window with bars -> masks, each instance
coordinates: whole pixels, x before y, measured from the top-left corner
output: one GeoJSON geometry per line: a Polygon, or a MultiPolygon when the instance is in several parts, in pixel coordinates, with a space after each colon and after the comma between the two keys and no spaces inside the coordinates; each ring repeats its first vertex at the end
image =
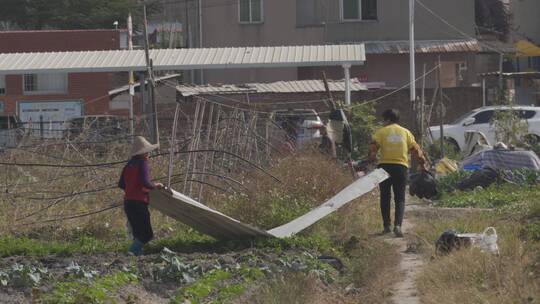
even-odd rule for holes
{"type": "Polygon", "coordinates": [[[342,20],[347,21],[370,20],[377,20],[378,17],[377,12],[377,0],[341,0],[341,10],[342,20]]]}
{"type": "Polygon", "coordinates": [[[4,75],[0,75],[0,95],[5,95],[6,93],[6,88],[5,77],[4,75]]]}
{"type": "Polygon", "coordinates": [[[23,81],[23,87],[25,94],[52,93],[67,93],[67,75],[63,73],[47,73],[45,74],[25,74],[23,81]]]}
{"type": "Polygon", "coordinates": [[[239,0],[239,19],[240,23],[259,23],[263,22],[263,0],[239,0]]]}

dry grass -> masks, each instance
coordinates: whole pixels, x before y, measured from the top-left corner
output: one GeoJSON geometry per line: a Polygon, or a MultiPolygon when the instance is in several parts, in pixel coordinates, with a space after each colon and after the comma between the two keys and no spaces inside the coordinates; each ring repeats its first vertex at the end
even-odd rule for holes
{"type": "MultiPolygon", "coordinates": [[[[498,231],[498,244],[501,252],[500,256],[496,256],[482,252],[474,248],[467,248],[442,257],[435,256],[427,265],[417,279],[417,284],[424,303],[535,303],[540,300],[540,273],[538,272],[540,260],[538,254],[539,244],[533,240],[522,238],[523,227],[519,221],[491,213],[471,214],[460,218],[448,219],[443,217],[439,218],[424,219],[422,223],[417,222],[417,230],[420,236],[432,244],[440,232],[447,228],[453,228],[461,232],[481,232],[486,226],[495,226],[498,231]]],[[[427,246],[424,251],[430,256],[434,251],[433,246],[427,246]]]]}
{"type": "Polygon", "coordinates": [[[235,303],[271,304],[280,304],[284,303],[297,304],[309,303],[316,304],[348,304],[357,303],[357,300],[345,296],[323,284],[317,277],[312,275],[287,274],[277,278],[266,285],[253,292],[252,296],[247,300],[242,299],[235,303]]]}
{"type": "MultiPolygon", "coordinates": [[[[9,188],[9,195],[1,195],[0,231],[3,235],[24,236],[45,241],[73,241],[83,234],[105,242],[125,241],[124,231],[125,218],[120,208],[96,215],[69,220],[49,223],[40,223],[45,220],[96,210],[121,201],[122,193],[116,188],[87,195],[78,195],[48,207],[50,200],[28,200],[29,196],[41,195],[45,198],[74,192],[111,186],[116,184],[122,165],[107,168],[83,169],[53,168],[22,168],[25,174],[15,167],[0,173],[0,180],[8,179],[7,184],[18,184],[9,188]],[[78,173],[70,177],[58,179],[58,177],[78,173]],[[22,219],[21,218],[38,211],[35,215],[22,219]]],[[[336,255],[342,258],[347,268],[345,275],[333,286],[327,286],[309,275],[286,276],[271,282],[260,296],[259,303],[352,303],[362,299],[364,303],[383,303],[388,295],[388,288],[395,279],[394,272],[397,262],[393,248],[369,236],[380,228],[377,193],[371,193],[350,204],[301,234],[306,237],[314,237],[315,242],[321,240],[331,246],[323,254],[336,255]],[[344,288],[352,283],[357,293],[345,296],[344,288]]],[[[234,217],[262,228],[270,228],[287,221],[322,203],[353,181],[347,168],[317,153],[306,153],[281,159],[270,168],[270,173],[280,179],[281,183],[276,182],[261,172],[253,169],[236,174],[229,173],[236,179],[243,182],[247,194],[224,194],[205,187],[204,202],[221,210],[234,217]]],[[[11,161],[34,163],[61,163],[46,155],[55,154],[78,163],[96,163],[123,160],[128,149],[127,145],[120,145],[99,157],[83,151],[51,149],[40,155],[37,151],[16,151],[6,156],[11,161]]],[[[156,212],[152,212],[152,221],[157,239],[169,236],[173,237],[182,231],[186,231],[186,227],[156,212]]],[[[152,177],[165,176],[167,169],[167,158],[151,159],[152,177]]],[[[180,161],[173,174],[180,174],[182,170],[180,161]]],[[[216,178],[209,182],[219,182],[216,178]]]]}

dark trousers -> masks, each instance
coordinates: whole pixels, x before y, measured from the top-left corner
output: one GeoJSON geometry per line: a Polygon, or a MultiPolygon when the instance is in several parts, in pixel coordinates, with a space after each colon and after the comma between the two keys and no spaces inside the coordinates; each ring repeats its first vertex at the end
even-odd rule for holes
{"type": "Polygon", "coordinates": [[[403,220],[405,205],[405,193],[407,181],[408,168],[405,166],[397,164],[380,164],[379,167],[385,170],[391,177],[379,184],[380,192],[380,204],[384,227],[391,227],[391,221],[390,214],[391,206],[391,191],[393,188],[395,205],[395,226],[401,226],[403,220]]]}
{"type": "Polygon", "coordinates": [[[133,237],[139,241],[144,244],[148,243],[153,237],[153,232],[150,220],[150,215],[147,204],[139,201],[128,200],[124,202],[124,210],[132,230],[133,237]]]}

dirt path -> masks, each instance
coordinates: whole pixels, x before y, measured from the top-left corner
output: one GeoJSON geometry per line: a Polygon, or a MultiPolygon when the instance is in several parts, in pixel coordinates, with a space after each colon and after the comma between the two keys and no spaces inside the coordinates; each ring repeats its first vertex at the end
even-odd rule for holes
{"type": "Polygon", "coordinates": [[[415,280],[423,265],[423,261],[421,255],[414,250],[410,250],[408,240],[411,232],[414,232],[414,223],[412,220],[412,211],[422,207],[415,205],[410,206],[406,206],[406,210],[402,229],[405,234],[405,238],[395,238],[392,233],[385,241],[396,246],[398,249],[400,256],[400,263],[398,267],[403,275],[403,278],[393,286],[393,295],[391,299],[392,303],[399,304],[417,304],[421,303],[416,286],[415,280]]]}

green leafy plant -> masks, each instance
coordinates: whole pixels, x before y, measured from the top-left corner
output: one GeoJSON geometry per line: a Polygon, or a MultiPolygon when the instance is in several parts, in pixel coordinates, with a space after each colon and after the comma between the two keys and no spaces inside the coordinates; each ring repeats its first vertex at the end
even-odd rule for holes
{"type": "Polygon", "coordinates": [[[14,287],[21,288],[37,286],[41,283],[43,279],[49,277],[49,273],[47,269],[41,266],[30,265],[26,265],[15,263],[6,271],[0,272],[0,282],[2,286],[7,286],[9,285],[14,287]]]}
{"type": "MultiPolygon", "coordinates": [[[[443,144],[444,153],[447,158],[454,160],[459,160],[463,159],[463,155],[461,153],[458,146],[448,139],[446,139],[443,144]]],[[[426,151],[427,155],[432,162],[440,158],[441,154],[441,147],[440,140],[436,140],[427,147],[426,151]]]]}
{"type": "Polygon", "coordinates": [[[442,194],[443,193],[449,193],[453,192],[456,188],[459,182],[471,176],[473,171],[459,170],[448,174],[447,175],[442,177],[437,180],[437,187],[438,193],[442,194]]]}
{"type": "Polygon", "coordinates": [[[172,303],[183,303],[187,300],[194,304],[204,302],[206,298],[215,293],[215,299],[211,303],[228,303],[234,298],[242,294],[248,284],[265,277],[263,272],[257,268],[243,266],[238,269],[232,269],[228,270],[220,269],[213,269],[206,273],[198,280],[180,289],[174,299],[172,303]]]}
{"type": "Polygon", "coordinates": [[[483,189],[477,189],[467,192],[457,191],[451,194],[446,193],[441,196],[440,200],[436,202],[436,206],[449,207],[464,207],[487,208],[495,208],[508,206],[524,200],[535,200],[540,194],[540,189],[536,186],[526,186],[516,187],[516,185],[510,184],[495,184],[483,189]]]}
{"type": "Polygon", "coordinates": [[[130,272],[118,271],[104,276],[93,279],[83,279],[74,281],[72,280],[58,283],[54,285],[52,291],[43,298],[44,303],[66,304],[85,303],[107,303],[112,301],[114,292],[119,288],[127,284],[138,282],[138,276],[130,272]]]}
{"type": "Polygon", "coordinates": [[[154,280],[159,281],[173,281],[186,283],[190,283],[194,281],[198,277],[201,275],[201,270],[199,266],[186,263],[178,256],[167,248],[164,248],[161,254],[159,263],[154,264],[153,274],[154,280]]]}
{"type": "Polygon", "coordinates": [[[527,120],[521,118],[517,110],[501,110],[495,112],[490,122],[490,123],[494,129],[497,140],[503,142],[507,144],[515,145],[519,145],[523,142],[528,131],[528,125],[527,120]]]}
{"type": "Polygon", "coordinates": [[[107,243],[90,236],[82,236],[70,242],[45,241],[37,240],[26,237],[16,237],[7,235],[7,236],[0,236],[0,256],[3,257],[16,255],[20,255],[38,257],[54,254],[63,255],[68,255],[76,253],[93,253],[111,251],[117,251],[124,246],[118,243],[107,243]]]}
{"type": "Polygon", "coordinates": [[[352,128],[353,146],[353,158],[355,159],[365,157],[368,151],[368,146],[371,141],[373,133],[381,126],[377,119],[373,105],[369,104],[360,104],[362,105],[357,105],[351,110],[349,122],[352,128]]]}
{"type": "Polygon", "coordinates": [[[75,262],[72,261],[68,266],[66,270],[65,276],[75,278],[82,278],[91,279],[95,277],[95,276],[99,274],[97,271],[88,269],[86,267],[82,267],[75,262]]]}

